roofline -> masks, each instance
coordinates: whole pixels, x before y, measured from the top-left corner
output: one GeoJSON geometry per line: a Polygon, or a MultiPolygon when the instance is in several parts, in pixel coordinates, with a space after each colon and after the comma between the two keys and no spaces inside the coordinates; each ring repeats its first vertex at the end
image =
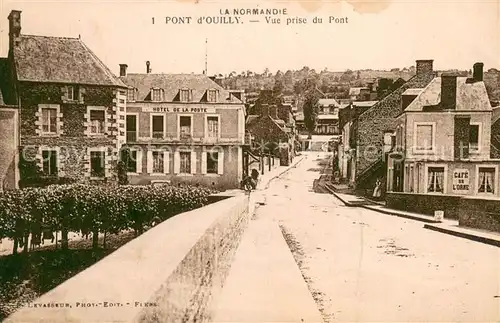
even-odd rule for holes
{"type": "Polygon", "coordinates": [[[44,35],[26,34],[23,33],[19,35],[22,37],[23,36],[34,37],[51,38],[65,39],[72,40],[81,40],[80,38],[76,37],[58,36],[50,36],[44,35]]]}
{"type": "Polygon", "coordinates": [[[29,83],[40,83],[59,84],[73,84],[82,85],[93,86],[112,87],[117,87],[127,89],[128,87],[126,86],[109,84],[91,83],[86,83],[63,81],[37,81],[25,79],[19,79],[16,81],[20,82],[29,83]]]}
{"type": "MultiPolygon", "coordinates": [[[[388,99],[393,93],[399,89],[400,88],[397,88],[394,90],[386,96],[381,100],[377,101],[374,105],[370,107],[359,115],[357,119],[361,118],[362,115],[375,108],[382,104],[385,100],[389,100],[388,99]]],[[[409,82],[418,76],[419,75],[415,75],[409,79],[402,84],[401,86],[409,82]]]]}
{"type": "MultiPolygon", "coordinates": [[[[121,82],[122,83],[124,82],[116,76],[112,72],[99,58],[79,37],[78,39],[79,43],[88,51],[91,56],[96,62],[96,63],[100,65],[102,70],[104,71],[111,80],[117,83],[121,82]]],[[[120,86],[120,84],[116,84],[116,86],[120,86]]]]}

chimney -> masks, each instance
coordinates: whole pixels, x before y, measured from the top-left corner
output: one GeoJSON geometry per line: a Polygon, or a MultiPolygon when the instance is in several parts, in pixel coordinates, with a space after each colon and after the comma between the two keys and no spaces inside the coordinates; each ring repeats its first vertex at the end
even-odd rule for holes
{"type": "Polygon", "coordinates": [[[456,103],[457,81],[457,74],[451,73],[443,73],[441,76],[441,105],[443,109],[456,109],[456,103]]]}
{"type": "Polygon", "coordinates": [[[150,67],[150,61],[146,61],[146,73],[149,74],[151,70],[150,67]]]}
{"type": "Polygon", "coordinates": [[[270,108],[267,104],[263,104],[261,107],[261,115],[264,116],[269,116],[270,114],[270,108]]]}
{"type": "Polygon", "coordinates": [[[429,74],[433,72],[433,60],[417,60],[416,63],[416,74],[419,75],[429,74]]]}
{"type": "Polygon", "coordinates": [[[478,62],[473,65],[473,77],[474,81],[479,82],[483,81],[483,70],[484,64],[480,62],[478,62]]]}
{"type": "Polygon", "coordinates": [[[16,10],[12,10],[9,15],[8,17],[9,23],[9,44],[10,48],[12,48],[16,45],[21,32],[21,11],[16,10]]]}
{"type": "Polygon", "coordinates": [[[127,73],[127,69],[128,65],[126,64],[119,64],[120,70],[120,77],[125,77],[127,73]]]}

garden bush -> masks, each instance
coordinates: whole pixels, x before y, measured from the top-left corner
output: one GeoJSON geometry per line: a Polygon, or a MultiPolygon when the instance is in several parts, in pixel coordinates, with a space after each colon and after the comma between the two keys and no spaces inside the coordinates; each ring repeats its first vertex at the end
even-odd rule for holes
{"type": "Polygon", "coordinates": [[[41,237],[43,232],[62,231],[62,249],[67,248],[67,237],[69,232],[80,232],[85,235],[93,233],[94,247],[97,247],[99,233],[109,233],[116,234],[124,230],[133,229],[138,235],[154,220],[160,219],[162,221],[174,215],[194,209],[208,204],[208,196],[215,191],[204,187],[182,186],[146,186],[124,185],[105,186],[82,184],[69,184],[67,185],[51,185],[43,188],[33,187],[16,190],[10,190],[0,193],[0,238],[7,238],[14,239],[14,254],[20,246],[28,250],[25,242],[30,234],[34,237],[41,237]]]}

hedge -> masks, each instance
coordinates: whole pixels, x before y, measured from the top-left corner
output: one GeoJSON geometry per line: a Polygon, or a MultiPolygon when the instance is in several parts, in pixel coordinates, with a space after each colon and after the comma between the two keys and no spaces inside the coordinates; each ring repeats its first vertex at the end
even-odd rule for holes
{"type": "MultiPolygon", "coordinates": [[[[158,186],[145,186],[127,185],[105,186],[78,184],[70,185],[52,185],[42,188],[33,187],[16,190],[10,190],[0,193],[0,238],[9,238],[14,240],[14,253],[17,253],[18,244],[27,241],[27,237],[31,234],[33,239],[40,239],[43,232],[62,231],[62,247],[67,249],[67,240],[68,232],[80,232],[85,235],[93,232],[94,248],[98,245],[98,233],[111,233],[116,234],[124,230],[134,229],[137,234],[142,233],[143,229],[153,221],[157,222],[162,221],[174,215],[200,207],[208,203],[208,196],[215,191],[203,187],[162,185],[158,186]]],[[[28,251],[27,243],[24,250],[28,251]]]]}

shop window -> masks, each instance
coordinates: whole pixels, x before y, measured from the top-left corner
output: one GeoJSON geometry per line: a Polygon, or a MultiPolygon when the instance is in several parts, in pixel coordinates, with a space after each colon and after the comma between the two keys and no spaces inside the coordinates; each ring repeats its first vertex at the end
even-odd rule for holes
{"type": "Polygon", "coordinates": [[[444,193],[444,175],[445,177],[444,167],[429,167],[428,170],[428,177],[427,192],[431,193],[444,193]]]}

